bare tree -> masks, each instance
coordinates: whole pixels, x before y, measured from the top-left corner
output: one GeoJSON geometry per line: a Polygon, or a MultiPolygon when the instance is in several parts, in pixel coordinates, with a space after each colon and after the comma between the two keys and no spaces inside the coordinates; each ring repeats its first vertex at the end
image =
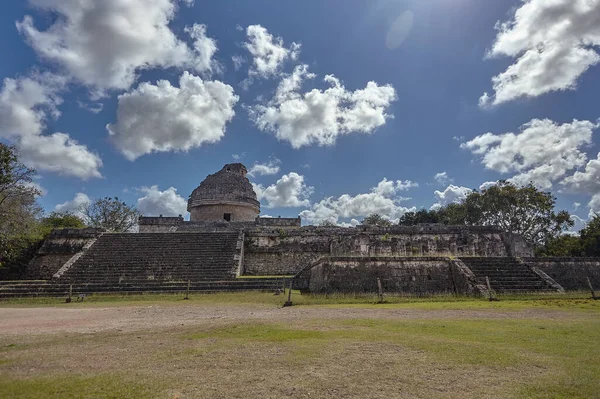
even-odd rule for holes
{"type": "Polygon", "coordinates": [[[110,232],[130,232],[134,230],[137,225],[141,213],[133,206],[129,205],[122,201],[117,197],[104,197],[106,198],[97,199],[89,203],[82,205],[81,211],[88,226],[105,229],[110,232]]]}

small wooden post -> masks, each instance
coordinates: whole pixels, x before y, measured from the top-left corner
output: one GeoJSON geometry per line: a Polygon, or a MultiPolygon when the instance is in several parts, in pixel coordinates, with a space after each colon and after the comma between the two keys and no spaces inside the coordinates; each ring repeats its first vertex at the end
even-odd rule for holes
{"type": "Polygon", "coordinates": [[[291,298],[293,285],[293,279],[290,279],[289,289],[288,293],[288,297],[287,301],[283,304],[283,307],[287,307],[292,306],[292,302],[291,298]]]}
{"type": "Polygon", "coordinates": [[[378,290],[379,299],[378,303],[383,303],[383,292],[381,280],[379,277],[377,278],[378,290]]]}
{"type": "Polygon", "coordinates": [[[71,283],[69,290],[68,298],[66,299],[66,303],[71,303],[72,301],[72,285],[71,283]]]}
{"type": "Polygon", "coordinates": [[[490,282],[488,276],[485,277],[488,290],[489,297],[489,301],[494,301],[498,300],[494,297],[490,282]]]}
{"type": "Polygon", "coordinates": [[[587,283],[591,292],[592,298],[593,300],[597,300],[599,299],[596,295],[590,280],[588,276],[587,278],[587,283]]]}
{"type": "Polygon", "coordinates": [[[184,300],[188,300],[189,298],[189,294],[191,281],[189,279],[188,282],[186,294],[186,297],[185,295],[184,300]]]}

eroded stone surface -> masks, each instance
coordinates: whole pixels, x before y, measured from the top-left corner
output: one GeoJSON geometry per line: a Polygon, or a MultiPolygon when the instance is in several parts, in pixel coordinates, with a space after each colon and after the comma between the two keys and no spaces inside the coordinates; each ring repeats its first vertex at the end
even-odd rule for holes
{"type": "Polygon", "coordinates": [[[219,172],[209,175],[191,194],[188,201],[188,212],[190,212],[190,221],[194,222],[229,221],[254,221],[260,212],[260,204],[251,184],[246,176],[247,170],[243,164],[239,163],[225,165],[219,172]]]}

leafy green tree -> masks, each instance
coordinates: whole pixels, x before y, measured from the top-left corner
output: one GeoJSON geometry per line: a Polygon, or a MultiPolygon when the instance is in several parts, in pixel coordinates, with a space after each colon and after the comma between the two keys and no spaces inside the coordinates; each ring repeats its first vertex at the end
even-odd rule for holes
{"type": "Polygon", "coordinates": [[[43,231],[44,235],[49,234],[52,229],[65,228],[82,228],[87,227],[85,223],[80,217],[73,214],[69,212],[52,212],[51,214],[41,219],[41,227],[43,231]]]}
{"type": "Polygon", "coordinates": [[[429,210],[425,209],[422,209],[416,212],[408,212],[401,217],[398,224],[404,226],[412,226],[420,224],[433,224],[456,225],[464,225],[466,222],[466,209],[464,205],[452,203],[444,207],[429,210]]]}
{"type": "Polygon", "coordinates": [[[547,244],[552,246],[544,249],[549,254],[567,253],[576,254],[578,250],[574,239],[562,237],[562,233],[574,224],[568,212],[564,211],[555,212],[555,199],[550,193],[540,191],[531,184],[523,187],[519,187],[504,180],[495,185],[481,191],[472,191],[462,203],[455,203],[433,210],[422,209],[416,212],[409,212],[399,219],[399,224],[409,226],[424,223],[439,223],[447,225],[469,225],[498,226],[504,231],[521,235],[528,241],[540,248],[547,244]]]}
{"type": "Polygon", "coordinates": [[[467,224],[467,209],[464,203],[451,203],[446,206],[441,208],[437,211],[439,222],[446,225],[463,225],[467,224]]]}
{"type": "Polygon", "coordinates": [[[583,252],[582,242],[580,237],[575,235],[569,235],[565,234],[557,237],[550,238],[543,247],[539,247],[536,252],[536,256],[549,257],[577,257],[582,256],[583,252]]]}
{"type": "Polygon", "coordinates": [[[37,204],[36,197],[42,193],[33,185],[33,178],[35,174],[35,170],[27,167],[19,161],[17,152],[14,147],[5,145],[0,142],[0,233],[9,234],[20,232],[25,228],[31,227],[32,221],[41,213],[41,209],[37,204]]]}
{"type": "Polygon", "coordinates": [[[18,153],[14,147],[0,143],[0,268],[18,268],[27,263],[27,256],[40,241],[43,237],[39,229],[39,224],[38,220],[42,213],[42,209],[37,202],[37,196],[41,193],[33,184],[33,178],[36,172],[19,161],[18,153]]]}
{"type": "Polygon", "coordinates": [[[361,224],[366,225],[383,227],[387,227],[391,226],[392,223],[388,220],[384,218],[380,215],[376,213],[368,216],[364,219],[363,220],[361,224]]]}
{"type": "Polygon", "coordinates": [[[574,222],[567,211],[554,212],[556,198],[549,193],[540,191],[531,184],[523,187],[518,187],[511,183],[505,181],[501,181],[495,185],[479,192],[475,191],[468,195],[464,202],[466,223],[470,225],[492,225],[499,226],[503,231],[522,235],[527,241],[539,246],[543,245],[551,239],[558,237],[564,231],[573,226],[574,222]]]}
{"type": "Polygon", "coordinates": [[[425,223],[428,224],[436,223],[440,223],[439,211],[433,210],[422,209],[415,212],[408,212],[399,218],[399,225],[404,226],[412,226],[425,223]]]}
{"type": "Polygon", "coordinates": [[[582,251],[585,256],[596,257],[600,257],[600,214],[595,214],[587,224],[580,232],[582,251]]]}
{"type": "Polygon", "coordinates": [[[82,206],[81,211],[87,223],[90,227],[103,228],[110,232],[129,232],[134,230],[137,225],[141,213],[133,206],[129,205],[122,201],[117,197],[105,197],[93,201],[82,206]]]}

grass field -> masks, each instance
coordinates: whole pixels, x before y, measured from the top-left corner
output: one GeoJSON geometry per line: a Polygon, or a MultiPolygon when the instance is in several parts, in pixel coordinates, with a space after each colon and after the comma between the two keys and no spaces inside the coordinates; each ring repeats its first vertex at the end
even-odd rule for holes
{"type": "Polygon", "coordinates": [[[588,299],[585,293],[536,297],[504,297],[497,303],[478,299],[447,297],[422,298],[388,297],[386,304],[374,304],[376,297],[335,296],[325,297],[293,296],[295,307],[280,309],[283,297],[260,293],[194,295],[186,302],[178,295],[121,297],[94,296],[81,303],[64,304],[58,299],[26,299],[0,303],[0,398],[253,398],[258,397],[343,398],[600,398],[600,303],[588,299]]]}

